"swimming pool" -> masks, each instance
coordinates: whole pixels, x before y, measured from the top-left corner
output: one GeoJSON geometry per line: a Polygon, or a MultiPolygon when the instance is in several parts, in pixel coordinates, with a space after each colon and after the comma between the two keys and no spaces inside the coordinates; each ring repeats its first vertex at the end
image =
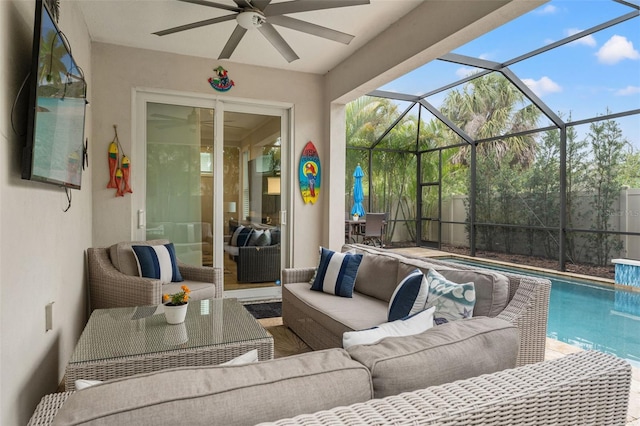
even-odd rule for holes
{"type": "Polygon", "coordinates": [[[443,260],[491,269],[541,277],[549,279],[552,283],[547,330],[548,337],[588,350],[595,350],[616,355],[627,360],[636,367],[640,367],[640,293],[622,290],[593,282],[570,278],[561,277],[551,274],[538,273],[522,269],[498,266],[484,262],[455,258],[437,258],[443,260]]]}

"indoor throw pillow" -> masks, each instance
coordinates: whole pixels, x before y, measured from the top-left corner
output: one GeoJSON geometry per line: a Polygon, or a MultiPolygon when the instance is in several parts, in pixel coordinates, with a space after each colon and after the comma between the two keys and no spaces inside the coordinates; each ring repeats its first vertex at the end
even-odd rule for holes
{"type": "Polygon", "coordinates": [[[434,321],[436,325],[464,318],[469,318],[472,316],[475,303],[475,286],[473,282],[459,284],[449,281],[439,273],[432,269],[427,272],[427,281],[429,285],[429,292],[425,308],[435,307],[434,321]]]}
{"type": "Polygon", "coordinates": [[[169,243],[164,245],[133,245],[132,249],[134,253],[138,267],[138,270],[141,277],[160,279],[163,283],[176,282],[181,282],[183,279],[178,268],[175,250],[173,243],[169,243]]]}
{"type": "Polygon", "coordinates": [[[419,312],[424,309],[427,299],[429,287],[425,276],[419,269],[415,269],[399,283],[391,297],[388,309],[388,321],[392,321],[412,315],[419,312]]]}
{"type": "Polygon", "coordinates": [[[357,272],[363,256],[360,254],[340,253],[329,250],[325,248],[321,248],[321,253],[320,260],[316,275],[313,283],[310,289],[344,297],[352,297],[357,272]]]}

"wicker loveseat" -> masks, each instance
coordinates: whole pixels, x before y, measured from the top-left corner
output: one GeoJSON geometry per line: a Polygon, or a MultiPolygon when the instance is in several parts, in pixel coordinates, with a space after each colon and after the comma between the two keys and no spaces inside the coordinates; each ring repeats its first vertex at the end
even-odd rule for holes
{"type": "Polygon", "coordinates": [[[248,283],[267,282],[280,280],[281,260],[280,229],[266,225],[252,224],[234,226],[232,235],[224,246],[224,251],[236,262],[237,278],[238,283],[248,283]],[[259,238],[261,234],[266,234],[264,239],[265,243],[261,243],[259,238]]]}
{"type": "Polygon", "coordinates": [[[582,352],[561,358],[372,400],[366,369],[338,348],[256,363],[224,367],[180,368],[126,378],[76,392],[63,392],[46,395],[37,406],[28,426],[82,424],[86,425],[157,424],[173,425],[178,424],[221,426],[266,425],[289,426],[354,425],[528,425],[576,425],[623,425],[626,419],[631,381],[631,366],[617,357],[597,352],[582,352]],[[189,377],[189,381],[177,389],[172,385],[180,377],[189,377]]]}

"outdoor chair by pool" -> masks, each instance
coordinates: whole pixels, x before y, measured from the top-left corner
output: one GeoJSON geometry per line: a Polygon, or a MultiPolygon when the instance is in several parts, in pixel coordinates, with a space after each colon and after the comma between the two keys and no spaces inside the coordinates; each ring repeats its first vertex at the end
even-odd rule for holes
{"type": "Polygon", "coordinates": [[[367,213],[365,217],[366,220],[365,225],[365,230],[364,234],[363,243],[364,244],[372,245],[382,247],[384,244],[384,230],[386,213],[367,213]]]}

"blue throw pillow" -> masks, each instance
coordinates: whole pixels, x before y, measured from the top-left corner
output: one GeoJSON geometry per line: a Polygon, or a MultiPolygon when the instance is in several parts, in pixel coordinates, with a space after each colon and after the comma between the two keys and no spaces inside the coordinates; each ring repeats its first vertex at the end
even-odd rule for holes
{"type": "Polygon", "coordinates": [[[237,237],[237,246],[240,247],[244,247],[249,245],[249,241],[251,236],[254,231],[252,228],[248,227],[243,227],[241,231],[239,233],[237,237]]]}
{"type": "Polygon", "coordinates": [[[423,310],[425,306],[429,292],[429,286],[426,277],[419,269],[415,269],[400,282],[393,293],[389,303],[388,314],[388,321],[394,321],[417,313],[423,310]]]}
{"type": "Polygon", "coordinates": [[[138,265],[138,269],[140,276],[148,278],[159,279],[164,283],[175,282],[181,282],[183,279],[178,268],[175,250],[173,243],[167,243],[169,244],[152,246],[148,245],[136,245],[132,246],[133,251],[138,265]]]}
{"type": "Polygon", "coordinates": [[[355,280],[359,266],[362,260],[362,254],[338,253],[321,247],[321,253],[320,260],[316,275],[313,283],[311,289],[343,297],[352,297],[355,280]]]}

